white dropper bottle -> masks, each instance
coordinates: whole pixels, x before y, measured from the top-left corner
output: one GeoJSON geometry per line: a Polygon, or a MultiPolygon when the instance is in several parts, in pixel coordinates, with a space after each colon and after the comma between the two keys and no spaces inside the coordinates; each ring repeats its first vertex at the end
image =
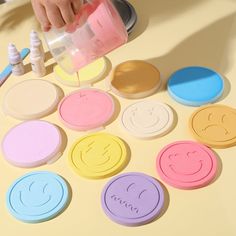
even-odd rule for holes
{"type": "Polygon", "coordinates": [[[42,41],[40,40],[36,31],[32,30],[30,34],[30,42],[31,48],[34,47],[40,48],[39,49],[41,54],[43,58],[44,59],[45,59],[45,55],[44,50],[42,45],[42,41]]]}
{"type": "Polygon", "coordinates": [[[9,62],[12,66],[12,74],[16,76],[18,76],[23,75],[25,71],[24,70],[24,66],[20,54],[16,48],[14,44],[10,43],[8,46],[8,56],[9,62]]]}
{"type": "Polygon", "coordinates": [[[30,59],[32,70],[38,77],[43,77],[46,73],[46,69],[44,64],[44,60],[41,53],[39,48],[37,47],[31,47],[30,52],[30,59]]]}

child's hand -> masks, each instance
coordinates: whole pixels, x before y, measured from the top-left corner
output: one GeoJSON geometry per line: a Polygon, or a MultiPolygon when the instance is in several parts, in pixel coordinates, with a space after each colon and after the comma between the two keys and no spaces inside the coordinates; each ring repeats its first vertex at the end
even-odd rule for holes
{"type": "Polygon", "coordinates": [[[32,4],[36,17],[40,23],[42,27],[43,31],[48,31],[51,27],[52,26],[58,28],[60,28],[64,26],[73,22],[76,14],[77,14],[79,10],[81,5],[81,1],[79,0],[31,0],[32,4]]]}

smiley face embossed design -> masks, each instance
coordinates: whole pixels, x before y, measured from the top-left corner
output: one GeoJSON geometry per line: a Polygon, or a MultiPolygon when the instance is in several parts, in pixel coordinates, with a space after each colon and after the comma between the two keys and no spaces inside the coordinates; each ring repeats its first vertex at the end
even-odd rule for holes
{"type": "Polygon", "coordinates": [[[104,211],[110,219],[118,223],[129,226],[136,226],[145,224],[150,222],[159,215],[163,206],[164,202],[164,193],[162,188],[160,184],[156,180],[151,177],[144,174],[138,173],[127,173],[118,176],[112,179],[105,187],[102,194],[102,206],[104,211]]]}
{"type": "Polygon", "coordinates": [[[126,147],[123,141],[117,137],[106,133],[98,133],[96,134],[88,135],[82,138],[77,142],[74,145],[71,149],[69,156],[69,160],[70,164],[75,171],[75,172],[84,177],[94,179],[104,178],[112,175],[122,170],[127,163],[127,152],[126,147]]]}
{"type": "Polygon", "coordinates": [[[122,116],[122,124],[125,129],[134,136],[140,138],[152,138],[160,136],[165,134],[172,128],[174,120],[172,111],[168,105],[155,101],[143,101],[134,104],[126,108],[122,116]]]}
{"type": "Polygon", "coordinates": [[[201,142],[211,147],[220,148],[225,148],[233,146],[236,144],[236,110],[230,107],[225,106],[221,105],[209,105],[211,106],[206,106],[199,109],[191,116],[190,120],[189,125],[191,132],[196,139],[201,142]]]}
{"type": "Polygon", "coordinates": [[[59,176],[53,173],[49,172],[40,171],[38,172],[32,172],[28,174],[23,176],[14,182],[10,188],[7,194],[7,206],[11,214],[18,219],[25,222],[32,223],[37,223],[48,220],[54,217],[62,211],[65,207],[67,203],[68,199],[68,189],[67,185],[63,179],[59,176]]]}
{"type": "Polygon", "coordinates": [[[202,187],[208,184],[215,176],[217,168],[217,160],[213,152],[208,148],[203,145],[190,141],[180,141],[168,145],[162,149],[157,158],[156,164],[158,173],[163,180],[169,184],[177,188],[186,189],[192,189],[202,187]]]}

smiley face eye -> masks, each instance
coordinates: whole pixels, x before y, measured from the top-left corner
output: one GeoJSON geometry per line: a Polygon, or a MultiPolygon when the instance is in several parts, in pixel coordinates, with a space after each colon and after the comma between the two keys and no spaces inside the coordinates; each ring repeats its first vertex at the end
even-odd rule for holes
{"type": "Polygon", "coordinates": [[[211,112],[208,116],[208,121],[212,121],[211,120],[213,116],[213,114],[211,112]]]}
{"type": "Polygon", "coordinates": [[[143,192],[142,190],[138,197],[140,199],[142,194],[148,190],[144,189],[143,192]]]}
{"type": "Polygon", "coordinates": [[[187,152],[187,157],[189,158],[193,156],[196,156],[197,152],[198,151],[195,151],[191,152],[187,152]]]}
{"type": "Polygon", "coordinates": [[[137,108],[136,108],[130,112],[133,114],[131,115],[135,116],[137,111],[137,108]]]}
{"type": "Polygon", "coordinates": [[[136,184],[134,183],[132,183],[127,187],[126,191],[129,192],[129,189],[134,185],[136,184]]]}
{"type": "MultiPolygon", "coordinates": [[[[127,188],[126,191],[129,192],[133,185],[134,187],[135,185],[135,183],[131,183],[127,188]]],[[[145,188],[144,190],[142,190],[138,195],[139,200],[143,194],[143,193],[147,191],[145,188]]]]}
{"type": "Polygon", "coordinates": [[[167,157],[172,161],[178,156],[180,155],[177,153],[175,154],[171,154],[167,157]]]}
{"type": "Polygon", "coordinates": [[[226,118],[226,115],[224,114],[221,119],[221,122],[224,123],[224,119],[226,118]]]}

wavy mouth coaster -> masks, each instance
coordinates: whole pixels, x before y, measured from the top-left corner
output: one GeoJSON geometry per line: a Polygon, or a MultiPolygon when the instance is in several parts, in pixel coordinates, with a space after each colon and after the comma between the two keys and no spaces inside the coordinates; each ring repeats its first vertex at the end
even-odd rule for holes
{"type": "Polygon", "coordinates": [[[4,98],[3,107],[3,111],[7,114],[17,119],[25,120],[36,119],[40,118],[49,114],[55,110],[58,104],[60,99],[60,95],[59,90],[56,86],[49,82],[45,81],[41,79],[33,79],[31,80],[27,80],[19,83],[12,87],[6,94],[4,98]]]}
{"type": "Polygon", "coordinates": [[[128,161],[127,150],[124,142],[119,138],[115,136],[105,133],[98,133],[83,137],[74,144],[70,151],[69,156],[69,162],[74,171],[81,176],[92,179],[99,179],[108,177],[113,175],[121,171],[126,165],[128,161]]]}
{"type": "Polygon", "coordinates": [[[231,147],[236,145],[236,109],[227,106],[221,105],[209,105],[200,108],[193,113],[189,121],[189,127],[192,134],[199,142],[203,143],[208,146],[215,148],[226,148],[231,147]]]}
{"type": "Polygon", "coordinates": [[[36,120],[24,122],[12,128],[5,136],[2,142],[2,149],[5,159],[10,163],[16,166],[29,168],[39,166],[44,164],[53,162],[61,156],[62,148],[62,139],[61,134],[58,128],[54,125],[48,122],[44,121],[36,120]]]}
{"type": "Polygon", "coordinates": [[[207,104],[212,103],[216,101],[220,98],[223,93],[224,89],[224,81],[222,77],[216,72],[211,69],[203,67],[194,66],[192,67],[187,67],[179,70],[173,74],[170,78],[168,82],[168,90],[169,94],[173,99],[182,104],[190,106],[201,106],[207,104]]]}
{"type": "Polygon", "coordinates": [[[98,128],[102,127],[108,123],[112,117],[114,113],[115,107],[113,99],[109,94],[100,90],[94,89],[81,89],[65,97],[60,103],[58,108],[59,116],[63,123],[69,128],[80,131],[84,131],[98,128]]]}
{"type": "Polygon", "coordinates": [[[109,85],[112,91],[117,95],[125,98],[134,99],[143,98],[151,95],[156,92],[159,88],[161,84],[160,73],[156,67],[149,63],[144,61],[133,60],[131,61],[127,61],[120,64],[115,67],[112,71],[109,79],[108,80],[109,85]]]}
{"type": "Polygon", "coordinates": [[[16,218],[21,221],[29,223],[38,223],[49,220],[55,217],[64,210],[67,204],[69,199],[69,195],[67,183],[58,175],[51,172],[41,171],[36,172],[31,172],[21,177],[15,181],[8,190],[6,199],[7,203],[7,207],[11,214],[16,218]]]}
{"type": "Polygon", "coordinates": [[[131,105],[127,107],[124,111],[122,115],[121,122],[122,120],[122,126],[131,134],[136,137],[141,138],[152,138],[162,136],[166,134],[173,127],[174,119],[173,113],[170,107],[166,104],[155,101],[141,101],[143,102],[138,102],[131,105]]]}
{"type": "Polygon", "coordinates": [[[159,216],[164,205],[164,193],[163,189],[161,185],[158,181],[151,177],[147,175],[140,173],[126,173],[115,177],[108,182],[104,188],[101,197],[102,207],[106,215],[112,220],[120,224],[128,226],[138,226],[146,224],[152,221],[159,216]]]}
{"type": "Polygon", "coordinates": [[[217,170],[217,159],[214,153],[210,149],[203,145],[195,142],[189,141],[179,141],[170,144],[163,148],[158,155],[156,163],[157,171],[163,181],[177,188],[184,189],[193,189],[203,187],[210,183],[214,178],[216,174],[217,170]]]}

